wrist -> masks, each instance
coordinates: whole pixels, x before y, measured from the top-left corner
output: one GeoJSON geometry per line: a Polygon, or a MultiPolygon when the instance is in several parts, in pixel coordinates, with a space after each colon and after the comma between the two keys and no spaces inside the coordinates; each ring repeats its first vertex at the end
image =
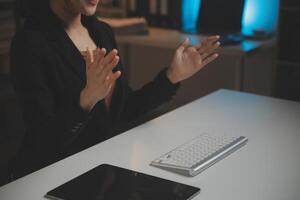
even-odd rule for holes
{"type": "Polygon", "coordinates": [[[177,84],[179,81],[180,83],[180,81],[175,72],[170,68],[168,68],[168,71],[167,69],[166,74],[168,78],[172,84],[177,84]]]}
{"type": "Polygon", "coordinates": [[[93,106],[95,105],[89,96],[89,93],[87,88],[85,88],[81,91],[80,96],[80,106],[83,110],[88,112],[92,110],[93,106]]]}

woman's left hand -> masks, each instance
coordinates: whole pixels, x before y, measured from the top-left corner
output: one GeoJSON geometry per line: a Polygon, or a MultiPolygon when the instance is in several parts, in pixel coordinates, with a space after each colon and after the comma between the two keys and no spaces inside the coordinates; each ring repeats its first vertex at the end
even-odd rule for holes
{"type": "Polygon", "coordinates": [[[218,54],[213,52],[220,46],[220,42],[218,42],[220,36],[211,36],[206,39],[201,43],[197,45],[189,47],[189,40],[187,37],[183,42],[176,51],[172,62],[167,72],[167,75],[170,81],[175,84],[188,78],[192,76],[199,71],[205,66],[217,58],[218,54]]]}

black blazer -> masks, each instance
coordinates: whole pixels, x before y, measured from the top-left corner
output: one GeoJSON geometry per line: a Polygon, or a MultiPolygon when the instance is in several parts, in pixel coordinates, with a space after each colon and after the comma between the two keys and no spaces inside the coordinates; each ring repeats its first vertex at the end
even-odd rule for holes
{"type": "MultiPolygon", "coordinates": [[[[23,110],[26,127],[26,135],[22,147],[14,165],[14,172],[17,177],[24,175],[49,164],[107,139],[117,134],[124,123],[131,121],[171,99],[177,90],[179,85],[173,85],[168,79],[164,70],[159,73],[154,80],[137,91],[133,91],[129,88],[122,63],[119,63],[116,69],[121,71],[123,75],[117,80],[109,111],[106,107],[104,101],[98,102],[90,113],[86,113],[79,107],[79,96],[86,83],[85,66],[84,59],[64,30],[60,20],[48,7],[41,10],[39,17],[32,17],[26,21],[22,29],[16,35],[12,43],[11,58],[11,66],[15,88],[23,110]]],[[[98,46],[111,50],[117,47],[112,30],[106,23],[98,21],[95,17],[83,17],[82,22],[89,32],[91,37],[98,46]]]]}

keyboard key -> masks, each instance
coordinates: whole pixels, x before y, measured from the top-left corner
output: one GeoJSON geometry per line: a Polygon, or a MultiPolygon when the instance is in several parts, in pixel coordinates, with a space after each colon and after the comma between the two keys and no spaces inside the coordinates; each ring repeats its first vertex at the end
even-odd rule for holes
{"type": "Polygon", "coordinates": [[[222,158],[226,157],[228,155],[242,146],[247,143],[248,139],[245,137],[235,137],[223,135],[216,135],[204,133],[199,136],[186,143],[163,155],[159,158],[152,161],[151,165],[153,166],[162,168],[171,171],[184,175],[189,176],[194,176],[213,164],[222,158]]]}

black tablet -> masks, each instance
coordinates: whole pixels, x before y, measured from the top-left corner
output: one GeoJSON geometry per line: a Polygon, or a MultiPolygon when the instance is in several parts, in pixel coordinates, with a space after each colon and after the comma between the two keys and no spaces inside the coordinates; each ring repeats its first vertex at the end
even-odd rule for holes
{"type": "Polygon", "coordinates": [[[133,200],[187,200],[191,199],[199,193],[201,189],[194,187],[156,177],[106,164],[103,164],[52,190],[47,193],[45,197],[55,200],[133,200]]]}

